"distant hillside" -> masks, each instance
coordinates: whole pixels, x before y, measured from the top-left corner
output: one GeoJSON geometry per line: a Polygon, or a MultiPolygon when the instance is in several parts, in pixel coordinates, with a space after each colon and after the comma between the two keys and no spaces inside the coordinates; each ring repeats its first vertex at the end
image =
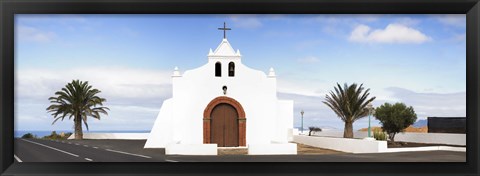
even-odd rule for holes
{"type": "Polygon", "coordinates": [[[412,125],[413,127],[420,128],[426,126],[427,126],[428,121],[426,119],[424,120],[419,120],[412,125]]]}

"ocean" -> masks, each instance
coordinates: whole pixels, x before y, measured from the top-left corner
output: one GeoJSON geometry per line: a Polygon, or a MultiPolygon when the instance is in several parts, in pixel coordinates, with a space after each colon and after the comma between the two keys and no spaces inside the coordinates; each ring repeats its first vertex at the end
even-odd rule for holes
{"type": "MultiPolygon", "coordinates": [[[[23,131],[19,130],[14,132],[14,136],[15,138],[19,138],[23,136],[25,134],[30,133],[37,136],[39,138],[50,135],[53,132],[51,131],[23,131]]],[[[108,131],[83,131],[83,133],[148,133],[151,131],[149,130],[136,130],[138,131],[133,130],[127,131],[129,130],[119,131],[112,130],[108,131]]],[[[59,134],[62,132],[66,133],[73,132],[73,130],[60,130],[55,132],[58,134],[59,134]]]]}

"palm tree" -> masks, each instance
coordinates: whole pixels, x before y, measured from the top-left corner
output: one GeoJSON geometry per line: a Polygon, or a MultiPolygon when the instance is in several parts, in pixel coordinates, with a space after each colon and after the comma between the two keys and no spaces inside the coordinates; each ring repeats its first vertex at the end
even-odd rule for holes
{"type": "Polygon", "coordinates": [[[88,131],[87,117],[90,116],[100,120],[100,113],[108,115],[107,111],[105,111],[110,109],[103,106],[103,102],[107,99],[98,97],[97,94],[101,92],[97,89],[93,89],[88,83],[88,81],[82,82],[84,81],[74,80],[70,83],[69,83],[63,88],[55,93],[56,97],[50,97],[49,99],[51,104],[46,110],[53,115],[54,119],[52,125],[59,119],[63,120],[67,115],[70,120],[73,117],[75,132],[75,139],[83,139],[82,124],[82,120],[85,125],[88,131]]]}
{"type": "Polygon", "coordinates": [[[345,124],[344,133],[344,138],[353,138],[353,124],[355,121],[368,115],[369,110],[365,107],[377,97],[368,98],[370,89],[366,89],[364,92],[363,84],[357,87],[355,83],[349,86],[345,83],[343,89],[337,82],[337,87],[334,87],[336,92],[330,91],[330,96],[326,94],[326,101],[323,101],[323,103],[330,107],[345,124]]]}

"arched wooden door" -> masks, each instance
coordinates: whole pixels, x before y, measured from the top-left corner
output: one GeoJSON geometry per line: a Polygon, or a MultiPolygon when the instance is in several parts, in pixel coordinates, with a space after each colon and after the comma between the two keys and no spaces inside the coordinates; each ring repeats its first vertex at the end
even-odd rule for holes
{"type": "Polygon", "coordinates": [[[220,147],[235,147],[239,146],[238,139],[239,135],[238,134],[238,114],[235,108],[230,105],[225,103],[221,103],[214,107],[211,114],[211,143],[216,143],[220,147]]]}

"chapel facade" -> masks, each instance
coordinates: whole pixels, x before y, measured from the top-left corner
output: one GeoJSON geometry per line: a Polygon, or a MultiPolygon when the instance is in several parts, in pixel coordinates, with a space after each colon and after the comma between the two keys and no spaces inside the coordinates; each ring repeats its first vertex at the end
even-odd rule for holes
{"type": "Polygon", "coordinates": [[[229,28],[224,27],[224,37],[215,50],[210,49],[207,56],[208,62],[204,65],[195,69],[185,71],[183,75],[176,66],[172,75],[172,98],[164,101],[144,148],[165,148],[167,154],[216,155],[218,147],[231,147],[248,148],[249,154],[296,154],[296,145],[288,142],[292,140],[293,122],[293,100],[281,100],[277,99],[276,78],[275,71],[271,67],[268,74],[248,67],[242,64],[242,56],[239,50],[235,51],[227,39],[225,33],[229,28]]]}

